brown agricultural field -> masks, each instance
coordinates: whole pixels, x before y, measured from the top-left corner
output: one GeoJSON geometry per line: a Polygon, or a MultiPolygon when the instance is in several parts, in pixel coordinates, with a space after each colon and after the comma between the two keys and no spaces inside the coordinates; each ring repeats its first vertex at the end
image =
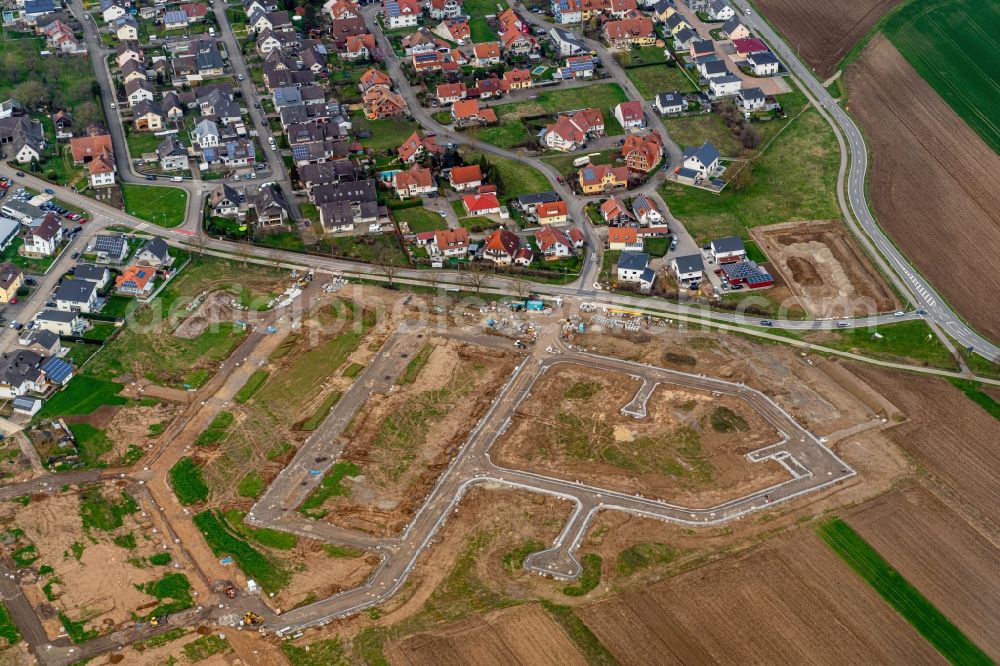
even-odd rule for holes
{"type": "Polygon", "coordinates": [[[907,580],[919,590],[975,643],[994,659],[1000,658],[1000,607],[995,601],[1000,598],[1000,580],[995,573],[1000,570],[1000,551],[958,515],[921,487],[890,493],[848,514],[848,522],[860,534],[907,580]]]}
{"type": "Polygon", "coordinates": [[[529,664],[541,666],[585,666],[587,662],[559,625],[536,603],[493,612],[443,629],[411,635],[390,645],[386,655],[393,666],[436,666],[470,664],[529,664]]]}
{"type": "Polygon", "coordinates": [[[766,18],[777,27],[791,47],[824,78],[833,74],[838,64],[852,47],[869,31],[882,16],[901,0],[849,0],[833,3],[819,3],[808,0],[759,0],[756,5],[766,18]]]}
{"type": "Polygon", "coordinates": [[[362,472],[344,481],[350,492],[329,500],[323,508],[329,510],[328,517],[342,527],[358,529],[386,536],[397,533],[410,519],[455,452],[465,441],[472,428],[488,407],[492,398],[508,378],[518,359],[512,352],[502,352],[471,344],[441,338],[430,341],[427,348],[410,361],[416,363],[426,357],[425,365],[403,372],[402,382],[389,395],[373,395],[355,416],[343,435],[345,447],[340,459],[358,466],[362,472]]]}
{"type": "Polygon", "coordinates": [[[776,463],[748,463],[744,454],[780,440],[779,434],[745,402],[727,397],[716,397],[663,384],[655,389],[647,404],[647,418],[637,420],[618,411],[634,397],[638,382],[618,373],[599,372],[584,366],[562,364],[548,371],[532,389],[532,397],[521,404],[514,426],[493,446],[492,455],[497,464],[651,497],[695,505],[705,506],[780,482],[788,476],[776,463]]]}
{"type": "Polygon", "coordinates": [[[719,561],[641,590],[617,595],[585,606],[577,612],[622,664],[765,663],[832,664],[859,663],[944,663],[936,651],[811,531],[799,530],[745,554],[719,561]]]}
{"type": "Polygon", "coordinates": [[[1000,157],[981,140],[913,69],[886,38],[877,34],[846,74],[850,98],[850,111],[858,116],[870,142],[872,163],[870,191],[878,219],[902,250],[957,311],[985,336],[1000,340],[1000,273],[994,269],[1000,252],[1000,157]]]}
{"type": "Polygon", "coordinates": [[[939,481],[945,484],[966,503],[975,509],[980,519],[990,524],[994,535],[1000,536],[1000,485],[996,482],[1000,474],[1000,460],[997,456],[996,444],[1000,441],[1000,422],[949,384],[946,380],[926,377],[916,381],[912,375],[852,363],[850,370],[884,395],[905,414],[909,420],[885,432],[890,438],[914,458],[939,481]]]}
{"type": "Polygon", "coordinates": [[[809,222],[794,222],[752,229],[751,234],[771,260],[770,263],[778,272],[814,318],[853,317],[895,310],[901,303],[840,221],[814,221],[809,222]]]}

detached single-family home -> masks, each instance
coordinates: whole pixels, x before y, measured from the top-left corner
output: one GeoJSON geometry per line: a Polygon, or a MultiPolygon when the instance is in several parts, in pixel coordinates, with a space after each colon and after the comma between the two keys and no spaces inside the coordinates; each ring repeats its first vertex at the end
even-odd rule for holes
{"type": "Polygon", "coordinates": [[[183,170],[187,168],[189,159],[187,148],[175,137],[167,137],[158,147],[156,152],[160,163],[161,170],[168,172],[183,170]]]}
{"type": "Polygon", "coordinates": [[[584,194],[596,194],[617,188],[627,187],[629,178],[629,167],[612,167],[608,165],[588,165],[579,170],[578,176],[579,184],[584,194]]]}
{"type": "Polygon", "coordinates": [[[240,209],[240,197],[237,191],[228,184],[222,183],[211,192],[209,198],[209,202],[213,215],[224,217],[233,217],[238,216],[240,209]]]}
{"type": "Polygon", "coordinates": [[[406,171],[399,171],[393,177],[393,186],[398,197],[402,199],[428,194],[437,191],[437,186],[432,170],[417,164],[406,171]]]}
{"type": "Polygon", "coordinates": [[[610,225],[628,225],[636,223],[629,210],[621,200],[616,196],[612,196],[601,204],[599,211],[604,222],[610,225]]]}
{"type": "Polygon", "coordinates": [[[527,55],[537,50],[538,44],[534,37],[515,28],[511,28],[505,32],[500,37],[500,41],[505,52],[511,55],[518,56],[527,55]]]}
{"type": "Polygon", "coordinates": [[[155,98],[153,86],[147,82],[144,76],[139,79],[134,79],[125,84],[125,93],[127,102],[129,107],[133,107],[141,101],[151,101],[155,98]]]}
{"type": "Polygon", "coordinates": [[[495,42],[476,43],[473,48],[473,64],[477,67],[487,67],[499,63],[501,59],[501,52],[499,44],[495,42]]]}
{"type": "Polygon", "coordinates": [[[263,228],[274,228],[285,224],[289,218],[288,207],[280,190],[274,184],[263,186],[253,200],[253,206],[257,215],[256,226],[263,228]]]}
{"type": "Polygon", "coordinates": [[[461,0],[430,0],[428,7],[428,15],[433,19],[438,20],[461,17],[463,9],[461,0]]]}
{"type": "Polygon", "coordinates": [[[9,262],[0,264],[0,303],[10,303],[12,299],[16,297],[18,289],[23,285],[24,276],[20,268],[9,262]]]}
{"type": "Polygon", "coordinates": [[[555,77],[563,80],[567,80],[585,78],[592,78],[595,72],[596,64],[600,61],[592,55],[579,55],[567,57],[564,65],[557,70],[555,77]]]}
{"type": "Polygon", "coordinates": [[[709,17],[712,21],[727,21],[735,16],[735,10],[725,2],[722,0],[711,0],[709,3],[707,13],[709,17]]]}
{"type": "Polygon", "coordinates": [[[420,13],[420,6],[416,0],[383,0],[383,6],[382,13],[388,29],[394,29],[413,26],[417,26],[420,13]]]}
{"type": "Polygon", "coordinates": [[[144,52],[137,41],[130,40],[119,43],[116,48],[116,61],[119,67],[122,67],[127,61],[132,60],[141,64],[145,63],[144,52]]]}
{"type": "Polygon", "coordinates": [[[449,174],[449,183],[454,190],[459,191],[478,189],[482,183],[482,172],[479,164],[464,166],[457,166],[452,168],[449,174]]]}
{"type": "Polygon", "coordinates": [[[720,159],[720,153],[711,142],[707,141],[699,147],[685,147],[683,154],[683,159],[682,166],[687,169],[697,172],[701,177],[706,178],[711,173],[718,168],[720,159]]]}
{"type": "Polygon", "coordinates": [[[714,78],[729,75],[729,71],[724,61],[720,60],[709,59],[701,61],[697,65],[697,70],[701,77],[710,80],[714,78]]]}
{"type": "Polygon", "coordinates": [[[655,271],[648,267],[649,257],[648,253],[627,251],[620,254],[617,265],[617,278],[621,282],[638,284],[643,291],[648,291],[652,286],[655,279],[655,271]]]}
{"type": "Polygon", "coordinates": [[[714,56],[715,52],[715,46],[713,41],[709,39],[693,39],[690,43],[688,50],[691,59],[695,60],[709,56],[714,56]]]}
{"type": "Polygon", "coordinates": [[[633,199],[632,206],[632,214],[639,223],[645,226],[656,225],[664,222],[664,217],[653,201],[646,194],[640,194],[633,199]]]}
{"type": "Polygon", "coordinates": [[[723,34],[730,40],[743,39],[749,38],[752,34],[747,26],[744,25],[738,17],[734,16],[725,22],[722,29],[723,34]]]}
{"type": "Polygon", "coordinates": [[[655,131],[645,135],[634,134],[627,136],[623,145],[621,155],[629,169],[645,173],[654,169],[662,159],[664,151],[663,143],[659,133],[655,131]]]}
{"type": "Polygon", "coordinates": [[[557,51],[560,57],[566,57],[587,54],[591,54],[593,50],[584,42],[572,33],[568,31],[555,27],[553,27],[548,34],[550,40],[557,51]]]}
{"type": "Polygon", "coordinates": [[[346,45],[342,57],[348,60],[362,60],[371,58],[375,51],[376,47],[375,37],[371,34],[347,36],[346,45]]]}
{"type": "Polygon", "coordinates": [[[516,90],[532,88],[533,84],[532,76],[530,71],[526,69],[513,69],[505,71],[502,77],[502,84],[505,90],[511,91],[516,90]]]}
{"type": "Polygon", "coordinates": [[[78,280],[87,280],[93,282],[97,285],[98,290],[102,290],[107,284],[110,278],[110,272],[106,267],[93,264],[83,263],[73,267],[72,271],[73,279],[78,280]]]}
{"type": "Polygon", "coordinates": [[[730,236],[711,241],[710,246],[710,251],[714,259],[719,263],[730,263],[740,261],[746,258],[746,254],[745,247],[742,239],[736,236],[730,236]]]}
{"type": "Polygon", "coordinates": [[[752,53],[764,52],[769,50],[766,44],[760,38],[746,38],[744,39],[734,39],[732,43],[736,52],[736,56],[744,59],[752,53]]]}
{"type": "Polygon", "coordinates": [[[593,108],[587,108],[559,115],[555,123],[547,125],[540,134],[540,140],[546,146],[553,149],[568,152],[581,148],[589,138],[603,136],[605,127],[603,115],[599,109],[593,108]]]}
{"type": "Polygon", "coordinates": [[[465,82],[451,84],[449,83],[438,85],[436,91],[436,97],[439,104],[445,106],[466,99],[468,92],[465,82]]]}
{"type": "Polygon", "coordinates": [[[97,285],[89,280],[68,280],[64,279],[57,288],[54,297],[57,309],[66,312],[79,312],[84,314],[93,312],[97,301],[97,285]]]}
{"type": "Polygon", "coordinates": [[[645,126],[645,117],[642,102],[637,100],[633,100],[620,103],[614,107],[614,115],[625,130],[640,129],[645,126]]]}
{"type": "Polygon", "coordinates": [[[481,124],[479,125],[493,124],[497,122],[497,117],[495,111],[491,108],[481,108],[477,99],[467,99],[453,103],[451,110],[452,119],[462,125],[481,124]]]}
{"type": "Polygon", "coordinates": [[[746,61],[755,76],[772,76],[778,74],[780,66],[778,59],[769,51],[748,54],[746,61]]]}
{"type": "Polygon", "coordinates": [[[54,214],[50,213],[40,223],[32,228],[27,235],[23,247],[23,252],[29,256],[50,256],[54,254],[63,238],[63,230],[59,220],[54,214]]]}
{"type": "Polygon", "coordinates": [[[135,18],[127,15],[116,20],[111,23],[112,29],[114,33],[119,41],[134,40],[138,40],[139,35],[138,30],[138,24],[135,18]]]}
{"type": "Polygon", "coordinates": [[[123,235],[114,235],[98,234],[94,239],[92,251],[97,259],[101,263],[120,263],[124,260],[128,253],[129,247],[123,235]]]}
{"type": "Polygon", "coordinates": [[[147,100],[142,100],[136,104],[133,110],[133,123],[136,130],[141,131],[158,131],[163,129],[164,117],[159,102],[147,100]]]}
{"type": "Polygon", "coordinates": [[[671,261],[671,267],[679,283],[683,282],[698,281],[703,277],[704,267],[702,256],[698,254],[676,256],[671,261]]]}
{"type": "Polygon", "coordinates": [[[41,369],[43,357],[36,352],[24,349],[20,349],[5,354],[0,362],[0,398],[7,399],[13,399],[30,392],[43,392],[46,388],[45,376],[41,369]]]}
{"type": "Polygon", "coordinates": [[[521,246],[519,236],[501,227],[489,235],[484,241],[481,255],[483,259],[491,261],[496,265],[505,266],[511,265],[521,246]]]}
{"type": "Polygon", "coordinates": [[[689,30],[693,27],[683,19],[681,14],[675,11],[666,18],[663,23],[666,30],[671,36],[675,36],[680,32],[684,30],[689,30]]]}
{"type": "Polygon", "coordinates": [[[464,44],[471,39],[471,30],[467,21],[463,19],[449,19],[442,22],[431,31],[446,40],[460,44],[464,44]]]}
{"type": "Polygon", "coordinates": [[[687,100],[685,95],[679,91],[657,93],[654,103],[654,108],[662,115],[676,115],[684,112],[688,106],[687,100]]]}
{"type": "Polygon", "coordinates": [[[466,257],[469,247],[469,237],[468,230],[464,228],[454,229],[435,231],[433,238],[428,245],[429,252],[433,255],[447,257],[466,257]]]}
{"type": "Polygon", "coordinates": [[[102,14],[102,18],[105,23],[110,23],[127,15],[128,11],[128,4],[122,0],[101,0],[100,5],[102,14]]]}
{"type": "Polygon", "coordinates": [[[637,229],[634,227],[618,226],[620,227],[609,227],[608,232],[608,250],[615,251],[640,252],[644,249],[644,243],[643,238],[639,237],[637,229]]]}
{"type": "Polygon", "coordinates": [[[331,20],[338,20],[356,18],[360,17],[360,9],[357,3],[347,0],[329,0],[324,5],[324,9],[329,13],[331,20]]]}
{"type": "MultiPolygon", "coordinates": [[[[81,317],[78,312],[73,312],[47,309],[41,312],[34,317],[38,329],[51,332],[57,335],[71,336],[80,334],[87,328],[86,320],[81,317]]],[[[0,270],[0,276],[2,276],[2,270],[0,270]]]]}
{"type": "Polygon", "coordinates": [[[742,81],[738,76],[727,74],[724,76],[712,78],[709,83],[709,92],[711,96],[717,98],[729,96],[737,94],[741,88],[742,81]]]}
{"type": "Polygon", "coordinates": [[[143,266],[151,266],[155,268],[165,268],[170,266],[173,262],[173,257],[169,252],[169,246],[163,238],[156,236],[146,241],[139,249],[134,258],[137,264],[143,266]]]}
{"type": "Polygon", "coordinates": [[[484,194],[473,194],[463,196],[463,207],[467,214],[474,216],[501,215],[501,207],[498,199],[496,195],[492,193],[486,193],[484,194]]]}
{"type": "Polygon", "coordinates": [[[437,144],[436,139],[431,136],[424,136],[418,131],[414,131],[397,149],[397,154],[401,161],[405,163],[412,163],[418,160],[425,155],[440,155],[445,152],[445,148],[437,144]]]}
{"type": "Polygon", "coordinates": [[[755,87],[750,88],[742,88],[738,94],[739,107],[746,112],[751,112],[765,107],[766,97],[761,88],[755,87]]]}
{"type": "Polygon", "coordinates": [[[539,251],[546,261],[551,261],[566,257],[572,256],[575,254],[573,241],[569,238],[567,234],[560,230],[550,226],[546,226],[539,229],[534,232],[534,238],[539,251]]]}
{"type": "Polygon", "coordinates": [[[583,15],[580,0],[552,0],[551,5],[551,10],[556,23],[563,24],[579,24],[583,19],[583,15]]]}
{"type": "Polygon", "coordinates": [[[692,42],[701,38],[693,29],[687,28],[681,28],[673,37],[673,46],[675,51],[682,52],[689,51],[692,42]]]}
{"type": "Polygon", "coordinates": [[[610,21],[604,24],[602,35],[606,43],[610,46],[623,49],[635,47],[652,46],[657,39],[651,19],[645,16],[641,16],[617,21],[610,21]]]}
{"type": "Polygon", "coordinates": [[[140,297],[148,295],[153,289],[154,283],[153,279],[156,273],[155,269],[150,267],[133,265],[128,267],[124,272],[115,278],[115,291],[120,294],[130,295],[140,297]]]}
{"type": "Polygon", "coordinates": [[[560,200],[556,201],[539,203],[535,208],[535,213],[539,223],[543,225],[562,224],[568,222],[568,209],[565,201],[560,200]]]}

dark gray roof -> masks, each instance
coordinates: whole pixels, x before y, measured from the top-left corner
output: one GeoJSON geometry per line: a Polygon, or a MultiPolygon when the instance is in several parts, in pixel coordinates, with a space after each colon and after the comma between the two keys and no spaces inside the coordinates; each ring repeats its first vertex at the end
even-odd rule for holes
{"type": "Polygon", "coordinates": [[[50,349],[55,346],[59,340],[59,336],[47,330],[32,331],[30,344],[37,344],[46,349],[50,349]]]}
{"type": "Polygon", "coordinates": [[[763,52],[752,53],[747,56],[747,60],[757,65],[777,63],[778,59],[769,51],[761,51],[763,52]]]}
{"type": "Polygon", "coordinates": [[[685,159],[692,156],[698,158],[703,165],[707,166],[720,157],[720,153],[711,142],[707,141],[699,147],[685,147],[683,155],[685,159]]]}
{"type": "Polygon", "coordinates": [[[641,270],[645,269],[649,261],[649,254],[642,252],[622,252],[619,257],[617,266],[621,269],[634,270],[641,270]]]}
{"type": "Polygon", "coordinates": [[[723,29],[726,33],[730,33],[741,25],[741,21],[738,16],[734,16],[723,23],[723,29]]]}
{"type": "Polygon", "coordinates": [[[78,313],[48,309],[50,310],[44,310],[37,315],[36,319],[43,321],[51,321],[55,322],[68,323],[79,317],[78,313]]]}
{"type": "Polygon", "coordinates": [[[518,198],[518,202],[522,207],[527,206],[535,206],[539,204],[559,201],[561,198],[556,192],[548,191],[544,192],[523,195],[518,198]]]}
{"type": "Polygon", "coordinates": [[[83,263],[75,265],[72,271],[74,279],[96,281],[103,281],[107,272],[105,267],[87,263],[83,263]]]}
{"type": "Polygon", "coordinates": [[[57,301],[66,301],[70,303],[86,303],[93,295],[97,287],[95,283],[88,280],[64,280],[56,290],[55,297],[57,301]]]}
{"type": "Polygon", "coordinates": [[[702,63],[702,67],[706,76],[714,74],[719,74],[728,72],[725,62],[720,60],[710,60],[702,63]]]}
{"type": "Polygon", "coordinates": [[[743,88],[740,92],[740,96],[745,99],[765,99],[765,95],[760,88],[756,87],[750,88],[743,88]]]}
{"type": "Polygon", "coordinates": [[[673,91],[669,92],[658,93],[656,97],[657,103],[661,106],[669,106],[683,104],[684,96],[680,91],[673,91]]]}
{"type": "Polygon", "coordinates": [[[736,236],[730,236],[714,240],[710,243],[714,252],[729,252],[744,251],[744,244],[742,239],[736,236]]]}
{"type": "Polygon", "coordinates": [[[683,28],[675,34],[674,37],[675,40],[683,44],[688,42],[693,39],[698,38],[698,33],[690,28],[683,28]]]}
{"type": "Polygon", "coordinates": [[[124,254],[126,247],[125,238],[121,235],[97,235],[94,240],[94,250],[104,252],[116,256],[120,256],[124,254]]]}
{"type": "Polygon", "coordinates": [[[346,200],[356,203],[361,203],[367,201],[377,201],[377,187],[374,179],[365,179],[358,181],[337,183],[320,186],[313,190],[313,196],[317,204],[346,200]]]}
{"type": "Polygon", "coordinates": [[[39,367],[43,359],[41,355],[31,350],[21,349],[11,353],[4,353],[2,357],[3,366],[0,370],[0,375],[5,383],[14,386],[20,386],[25,380],[36,381],[41,375],[39,367]]]}
{"type": "Polygon", "coordinates": [[[161,260],[164,261],[169,257],[169,247],[167,244],[161,237],[155,236],[144,243],[140,250],[140,253],[145,252],[149,253],[161,260]]]}
{"type": "Polygon", "coordinates": [[[687,255],[675,257],[674,260],[676,263],[678,272],[683,273],[688,273],[698,271],[703,271],[704,265],[702,258],[700,254],[693,254],[691,255],[687,255]]]}

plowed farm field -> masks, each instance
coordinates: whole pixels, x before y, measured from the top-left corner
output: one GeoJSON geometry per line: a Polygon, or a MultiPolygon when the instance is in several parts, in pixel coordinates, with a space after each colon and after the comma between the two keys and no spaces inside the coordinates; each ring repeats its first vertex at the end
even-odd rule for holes
{"type": "Polygon", "coordinates": [[[1000,157],[983,142],[917,73],[883,35],[876,35],[847,74],[851,112],[858,116],[870,142],[872,162],[870,190],[878,220],[903,251],[958,312],[987,337],[1000,341],[1000,273],[994,269],[1000,252],[1000,157]]]}
{"type": "Polygon", "coordinates": [[[620,594],[581,608],[578,614],[622,664],[770,663],[805,664],[903,663],[946,664],[936,651],[810,530],[801,530],[741,557],[723,560],[639,591],[620,594]]]}
{"type": "Polygon", "coordinates": [[[1000,551],[985,539],[957,514],[924,490],[916,488],[892,493],[864,506],[848,517],[849,524],[877,550],[905,579],[911,583],[975,643],[995,660],[1000,658],[1000,607],[995,601],[1000,598],[1000,579],[995,575],[1000,569],[1000,551]]]}
{"type": "Polygon", "coordinates": [[[499,611],[452,626],[445,630],[415,634],[390,645],[386,655],[393,666],[434,666],[472,664],[480,665],[527,664],[542,666],[586,666],[587,662],[562,629],[540,606],[532,604],[499,611]]]}
{"type": "Polygon", "coordinates": [[[885,14],[901,0],[844,0],[840,2],[816,2],[809,0],[758,0],[757,6],[767,19],[777,27],[791,47],[799,50],[800,56],[824,78],[834,74],[839,63],[847,53],[875,24],[885,14]]]}
{"type": "Polygon", "coordinates": [[[952,491],[977,510],[982,518],[993,522],[994,529],[1000,533],[1000,464],[996,445],[1000,440],[1000,422],[944,380],[926,377],[915,383],[912,375],[852,363],[849,369],[882,394],[908,417],[908,421],[885,431],[891,439],[916,459],[938,480],[948,485],[952,491]]]}

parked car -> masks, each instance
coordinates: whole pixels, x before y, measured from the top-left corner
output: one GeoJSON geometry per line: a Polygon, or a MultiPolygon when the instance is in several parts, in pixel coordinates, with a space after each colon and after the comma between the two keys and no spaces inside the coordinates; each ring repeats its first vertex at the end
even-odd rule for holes
{"type": "Polygon", "coordinates": [[[146,175],[144,179],[152,181],[156,180],[156,176],[154,175],[146,175]]]}
{"type": "Polygon", "coordinates": [[[44,191],[45,193],[50,195],[54,195],[55,193],[54,189],[50,188],[45,188],[44,191]]]}
{"type": "Polygon", "coordinates": [[[769,327],[773,326],[773,322],[770,320],[761,320],[760,325],[769,327]]]}
{"type": "Polygon", "coordinates": [[[25,175],[25,173],[21,171],[17,171],[16,174],[19,177],[24,177],[25,175]]]}
{"type": "Polygon", "coordinates": [[[71,256],[72,259],[78,259],[80,255],[80,253],[78,252],[74,252],[71,256]]]}

